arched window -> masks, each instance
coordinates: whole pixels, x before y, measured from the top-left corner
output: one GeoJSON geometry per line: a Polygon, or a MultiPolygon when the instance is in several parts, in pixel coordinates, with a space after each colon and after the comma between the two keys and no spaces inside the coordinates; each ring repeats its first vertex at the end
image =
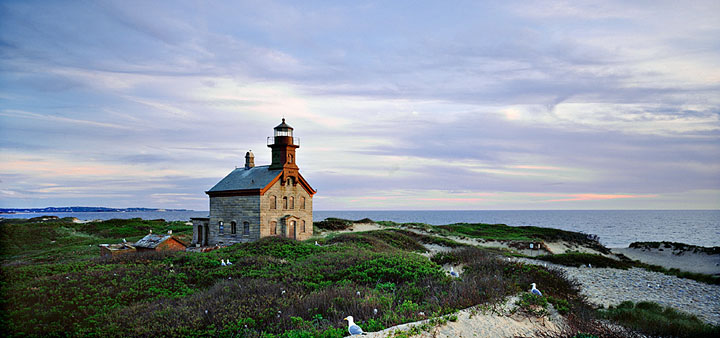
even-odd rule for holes
{"type": "Polygon", "coordinates": [[[305,220],[301,220],[301,232],[304,232],[302,233],[306,232],[306,224],[305,220]]]}
{"type": "Polygon", "coordinates": [[[219,234],[223,234],[224,232],[224,228],[223,221],[219,221],[219,234]]]}
{"type": "Polygon", "coordinates": [[[245,221],[244,223],[243,221],[243,235],[248,236],[250,231],[250,226],[249,222],[245,221]]]}
{"type": "Polygon", "coordinates": [[[231,234],[235,235],[237,231],[236,226],[237,225],[235,221],[232,221],[231,224],[231,234]]]}
{"type": "Polygon", "coordinates": [[[288,163],[291,163],[289,164],[293,163],[293,156],[292,154],[288,154],[288,163]]]}
{"type": "Polygon", "coordinates": [[[300,209],[305,209],[305,197],[301,197],[300,200],[300,209]]]}
{"type": "Polygon", "coordinates": [[[273,235],[277,235],[277,222],[275,221],[271,221],[270,224],[270,234],[273,235]]]}
{"type": "Polygon", "coordinates": [[[294,198],[295,197],[291,196],[289,198],[289,209],[294,209],[294,198]]]}
{"type": "Polygon", "coordinates": [[[287,197],[283,197],[283,209],[288,209],[288,199],[287,197]]]}
{"type": "Polygon", "coordinates": [[[277,200],[276,196],[271,196],[270,199],[270,209],[277,209],[277,200]]]}

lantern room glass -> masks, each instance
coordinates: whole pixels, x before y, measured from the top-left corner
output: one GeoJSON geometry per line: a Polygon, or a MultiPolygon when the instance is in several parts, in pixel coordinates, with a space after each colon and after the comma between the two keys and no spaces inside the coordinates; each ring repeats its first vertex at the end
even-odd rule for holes
{"type": "Polygon", "coordinates": [[[286,136],[291,137],[293,136],[293,132],[292,129],[288,129],[282,128],[280,129],[275,129],[274,135],[275,137],[282,136],[286,136]]]}

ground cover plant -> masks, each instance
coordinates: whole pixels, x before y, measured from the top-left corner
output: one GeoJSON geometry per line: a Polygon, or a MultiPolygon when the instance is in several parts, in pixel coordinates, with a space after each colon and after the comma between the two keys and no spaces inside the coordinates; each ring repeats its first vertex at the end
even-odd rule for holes
{"type": "Polygon", "coordinates": [[[597,254],[574,252],[567,252],[569,253],[550,255],[546,255],[535,257],[538,259],[561,265],[577,267],[590,265],[595,268],[606,268],[627,269],[634,266],[633,262],[617,260],[597,254]]]}
{"type": "Polygon", "coordinates": [[[399,324],[443,315],[451,319],[456,310],[480,304],[491,305],[515,294],[526,295],[532,282],[542,287],[544,298],[524,300],[536,310],[551,305],[568,318],[574,333],[580,332],[602,336],[613,336],[613,331],[597,323],[594,312],[579,294],[577,285],[564,279],[561,271],[509,261],[496,250],[473,247],[444,238],[401,229],[335,234],[321,241],[322,245],[274,237],[251,243],[239,244],[205,253],[174,252],[170,253],[137,253],[108,258],[99,257],[98,243],[115,243],[126,237],[130,240],[138,239],[149,232],[163,233],[168,230],[189,236],[193,229],[183,222],[131,220],[113,220],[106,222],[76,223],[69,219],[41,221],[0,220],[0,224],[6,232],[0,239],[3,248],[11,241],[16,241],[1,255],[0,302],[0,329],[8,336],[96,335],[101,336],[222,336],[245,337],[343,337],[346,332],[345,316],[352,315],[366,331],[376,331],[399,324]],[[441,245],[453,250],[427,258],[423,244],[441,245]],[[461,278],[450,278],[443,266],[461,266],[461,278]],[[222,267],[220,259],[228,259],[234,264],[222,267]],[[33,249],[23,251],[25,245],[33,249]]]}
{"type": "Polygon", "coordinates": [[[398,223],[386,221],[378,221],[377,223],[387,226],[396,226],[414,228],[419,228],[429,232],[447,236],[450,235],[493,240],[508,241],[531,241],[535,240],[554,241],[565,241],[590,247],[604,253],[609,253],[609,250],[601,244],[596,236],[581,233],[550,228],[546,228],[530,226],[510,226],[503,224],[467,223],[459,223],[435,226],[422,223],[398,223]]]}
{"type": "Polygon", "coordinates": [[[618,260],[595,254],[574,252],[564,253],[566,254],[545,255],[534,258],[557,264],[577,267],[590,265],[596,268],[607,268],[626,269],[634,267],[641,268],[651,271],[663,273],[665,274],[698,281],[709,284],[720,284],[720,277],[711,275],[684,271],[674,268],[668,269],[661,266],[648,264],[628,259],[618,260]]]}
{"type": "Polygon", "coordinates": [[[441,238],[398,229],[336,235],[321,246],[282,238],[266,238],[257,242],[236,245],[206,253],[145,253],[106,258],[99,258],[97,244],[126,237],[138,239],[151,230],[160,233],[172,229],[174,233],[191,233],[192,228],[181,223],[133,220],[86,223],[74,223],[70,220],[56,220],[39,223],[3,220],[0,224],[12,232],[1,241],[16,241],[17,246],[2,258],[2,278],[0,283],[2,314],[0,321],[3,331],[12,336],[39,335],[66,335],[139,336],[153,335],[188,336],[196,335],[289,337],[302,336],[340,337],[345,333],[344,316],[351,315],[367,330],[375,330],[436,315],[449,314],[472,305],[496,302],[509,295],[525,291],[531,282],[541,283],[547,295],[575,304],[579,299],[573,286],[556,273],[538,267],[509,262],[492,252],[470,247],[441,238]],[[438,263],[416,253],[425,251],[420,243],[432,243],[454,247],[459,251],[452,261],[464,265],[462,279],[450,278],[438,263]],[[23,244],[36,245],[33,256],[21,253],[23,244]],[[222,267],[219,259],[230,259],[234,265],[222,267]],[[34,236],[48,239],[40,243],[33,243],[34,236]],[[57,243],[65,243],[69,247],[57,251],[57,243]]]}
{"type": "Polygon", "coordinates": [[[623,325],[650,335],[680,337],[716,337],[720,336],[720,326],[714,326],[704,323],[695,316],[684,313],[671,308],[665,307],[653,302],[640,302],[636,304],[627,300],[617,306],[601,311],[603,317],[614,320],[623,325]]]}

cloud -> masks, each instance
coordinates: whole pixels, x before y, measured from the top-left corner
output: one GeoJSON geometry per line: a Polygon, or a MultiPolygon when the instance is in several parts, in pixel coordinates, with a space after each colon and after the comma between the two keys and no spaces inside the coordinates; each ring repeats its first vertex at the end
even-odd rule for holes
{"type": "Polygon", "coordinates": [[[702,1],[682,6],[663,1],[650,5],[612,1],[607,3],[575,1],[444,4],[300,4],[282,1],[200,3],[182,0],[173,4],[109,1],[97,3],[5,2],[0,11],[0,102],[0,141],[4,204],[83,203],[83,193],[111,206],[138,203],[207,209],[206,190],[243,161],[244,152],[253,148],[258,165],[271,161],[265,141],[281,118],[286,116],[300,138],[298,161],[306,178],[319,190],[316,208],[607,208],[687,206],[708,206],[720,188],[720,61],[716,1],[702,1]]]}

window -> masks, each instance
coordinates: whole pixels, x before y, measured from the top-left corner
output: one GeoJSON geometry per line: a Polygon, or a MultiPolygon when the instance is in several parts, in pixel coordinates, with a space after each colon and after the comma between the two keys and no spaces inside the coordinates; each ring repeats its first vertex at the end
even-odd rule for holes
{"type": "Polygon", "coordinates": [[[301,220],[301,232],[304,232],[302,233],[306,232],[306,228],[305,224],[306,226],[305,220],[301,220]]]}
{"type": "Polygon", "coordinates": [[[237,222],[233,221],[231,223],[231,234],[235,235],[237,230],[236,229],[236,223],[237,222]]]}
{"type": "Polygon", "coordinates": [[[277,200],[276,196],[271,196],[270,199],[270,209],[277,209],[277,200]]]}
{"type": "Polygon", "coordinates": [[[222,234],[224,233],[224,228],[223,221],[220,221],[219,224],[219,233],[222,234]]]}
{"type": "Polygon", "coordinates": [[[283,197],[283,209],[288,209],[288,199],[287,197],[283,197]]]}
{"type": "Polygon", "coordinates": [[[289,164],[293,163],[293,155],[289,154],[288,155],[288,163],[291,163],[289,164]]]}
{"type": "Polygon", "coordinates": [[[300,202],[300,209],[305,209],[305,197],[301,197],[300,202]]]}
{"type": "Polygon", "coordinates": [[[244,223],[243,221],[243,234],[244,236],[248,236],[250,231],[250,226],[249,222],[245,221],[244,223]]]}
{"type": "Polygon", "coordinates": [[[277,235],[277,222],[275,221],[271,221],[270,224],[270,234],[273,235],[277,235]]]}
{"type": "Polygon", "coordinates": [[[294,198],[295,197],[291,196],[289,198],[289,209],[294,209],[294,198]]]}

